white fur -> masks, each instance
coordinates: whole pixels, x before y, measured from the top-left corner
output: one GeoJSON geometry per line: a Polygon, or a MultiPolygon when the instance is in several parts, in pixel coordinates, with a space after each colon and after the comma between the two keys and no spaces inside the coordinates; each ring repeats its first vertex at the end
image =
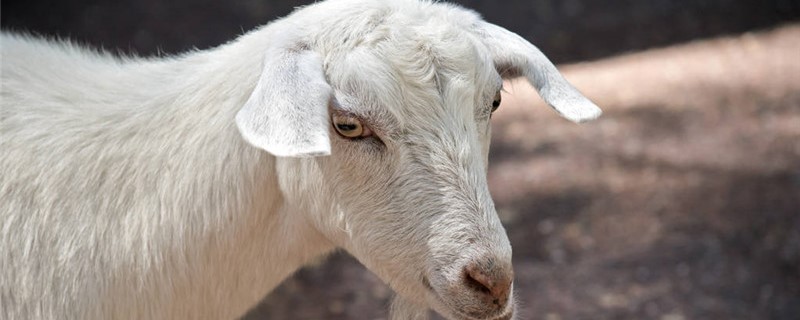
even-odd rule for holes
{"type": "Polygon", "coordinates": [[[239,317],[296,269],[339,246],[352,254],[399,293],[393,316],[424,318],[428,307],[452,319],[511,317],[513,301],[496,310],[479,303],[481,298],[464,286],[464,266],[479,260],[492,262],[483,270],[510,277],[511,249],[484,181],[489,139],[489,107],[501,80],[498,69],[536,81],[557,110],[576,121],[597,116],[596,108],[566,83],[537,49],[509,32],[481,21],[475,13],[449,5],[412,1],[331,0],[310,6],[218,48],[164,59],[120,58],[59,42],[3,33],[0,100],[0,319],[219,319],[239,317]],[[360,117],[381,139],[346,140],[332,131],[328,116],[330,108],[346,110],[360,117]],[[504,39],[514,43],[509,54],[501,49],[504,39]],[[563,105],[563,96],[581,103],[563,105]]]}

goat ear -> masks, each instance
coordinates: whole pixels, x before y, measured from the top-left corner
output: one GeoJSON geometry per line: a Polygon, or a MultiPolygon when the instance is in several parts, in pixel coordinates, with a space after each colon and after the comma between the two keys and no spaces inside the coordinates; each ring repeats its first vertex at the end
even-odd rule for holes
{"type": "Polygon", "coordinates": [[[562,76],[553,64],[537,47],[518,35],[494,24],[482,22],[477,26],[477,33],[489,49],[497,69],[504,78],[523,76],[536,88],[543,100],[558,112],[561,116],[574,122],[581,122],[595,119],[602,113],[601,109],[585,97],[562,76]]]}
{"type": "Polygon", "coordinates": [[[287,157],[308,157],[330,155],[331,151],[328,126],[328,104],[332,95],[332,89],[325,79],[321,57],[316,52],[301,48],[271,48],[266,50],[263,68],[258,82],[252,94],[236,116],[236,123],[241,134],[247,142],[276,156],[287,157]]]}

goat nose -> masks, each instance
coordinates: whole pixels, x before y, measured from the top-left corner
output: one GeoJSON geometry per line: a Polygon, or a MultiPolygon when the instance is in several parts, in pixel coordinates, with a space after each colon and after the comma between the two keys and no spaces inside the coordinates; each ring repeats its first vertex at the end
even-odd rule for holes
{"type": "Polygon", "coordinates": [[[494,259],[482,259],[467,264],[465,268],[465,285],[472,290],[487,304],[493,304],[502,309],[507,303],[511,291],[513,280],[513,271],[510,265],[506,266],[497,264],[494,259]]]}

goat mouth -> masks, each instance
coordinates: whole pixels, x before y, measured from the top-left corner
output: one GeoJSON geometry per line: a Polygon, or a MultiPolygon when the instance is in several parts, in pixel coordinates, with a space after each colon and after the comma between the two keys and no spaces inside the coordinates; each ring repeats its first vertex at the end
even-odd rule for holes
{"type": "Polygon", "coordinates": [[[427,277],[423,276],[422,281],[423,286],[429,291],[439,305],[447,310],[449,314],[448,318],[456,320],[508,320],[513,318],[514,308],[511,304],[514,302],[509,300],[509,303],[501,314],[488,317],[484,317],[468,314],[462,311],[452,307],[443,299],[433,287],[427,277]]]}
{"type": "Polygon", "coordinates": [[[479,317],[467,315],[462,312],[458,310],[453,310],[451,314],[457,318],[454,319],[461,320],[509,320],[513,318],[513,308],[509,308],[504,312],[499,315],[492,316],[488,317],[479,317]]]}
{"type": "Polygon", "coordinates": [[[464,313],[459,310],[455,310],[451,309],[450,316],[455,320],[508,320],[512,319],[513,315],[512,309],[510,309],[502,313],[503,314],[488,317],[474,316],[469,315],[464,313]]]}
{"type": "Polygon", "coordinates": [[[503,311],[498,314],[489,316],[483,315],[471,314],[455,308],[445,301],[442,297],[436,290],[426,276],[422,276],[422,286],[425,287],[436,302],[442,310],[447,310],[447,319],[460,320],[511,320],[514,316],[514,300],[510,298],[503,311]]]}
{"type": "Polygon", "coordinates": [[[509,320],[513,318],[514,310],[514,308],[512,307],[508,307],[506,311],[492,319],[495,320],[509,320]]]}

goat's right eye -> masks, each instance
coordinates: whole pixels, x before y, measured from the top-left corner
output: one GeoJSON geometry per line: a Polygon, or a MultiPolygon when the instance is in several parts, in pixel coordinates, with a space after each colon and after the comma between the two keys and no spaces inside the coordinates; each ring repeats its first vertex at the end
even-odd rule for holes
{"type": "Polygon", "coordinates": [[[358,118],[353,116],[347,115],[333,115],[332,118],[333,125],[338,134],[345,138],[351,139],[362,138],[368,137],[372,135],[372,131],[368,127],[364,126],[358,118]]]}

